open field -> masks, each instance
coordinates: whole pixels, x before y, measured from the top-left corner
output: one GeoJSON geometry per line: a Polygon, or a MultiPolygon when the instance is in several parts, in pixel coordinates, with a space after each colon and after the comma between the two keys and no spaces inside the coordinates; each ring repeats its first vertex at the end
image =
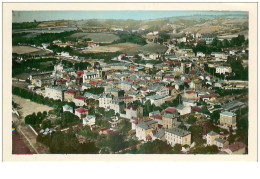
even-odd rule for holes
{"type": "Polygon", "coordinates": [[[92,42],[107,43],[112,43],[114,41],[119,39],[119,37],[113,34],[109,33],[74,33],[76,34],[72,34],[70,37],[74,38],[85,39],[89,38],[94,41],[92,42]]]}
{"type": "Polygon", "coordinates": [[[15,53],[20,55],[24,54],[39,55],[44,55],[49,53],[51,53],[45,50],[42,50],[34,47],[28,46],[13,46],[12,49],[12,53],[15,53]]]}
{"type": "Polygon", "coordinates": [[[39,112],[48,111],[52,110],[53,108],[50,107],[45,105],[34,103],[36,102],[31,102],[31,101],[20,97],[15,95],[12,96],[13,101],[19,105],[22,109],[19,110],[19,112],[23,117],[27,117],[26,116],[35,112],[35,113],[39,112]]]}
{"type": "Polygon", "coordinates": [[[100,53],[111,52],[109,53],[121,51],[122,52],[127,53],[127,51],[130,51],[139,49],[142,46],[140,45],[139,45],[131,43],[120,43],[118,44],[109,45],[105,46],[102,46],[90,49],[84,50],[83,53],[100,53]]]}
{"type": "Polygon", "coordinates": [[[137,49],[141,52],[146,53],[164,53],[167,49],[167,47],[159,44],[154,43],[150,43],[148,44],[143,46],[139,49],[137,49]]]}
{"type": "Polygon", "coordinates": [[[12,53],[23,54],[31,53],[40,51],[40,49],[28,46],[13,46],[12,49],[12,53]]]}

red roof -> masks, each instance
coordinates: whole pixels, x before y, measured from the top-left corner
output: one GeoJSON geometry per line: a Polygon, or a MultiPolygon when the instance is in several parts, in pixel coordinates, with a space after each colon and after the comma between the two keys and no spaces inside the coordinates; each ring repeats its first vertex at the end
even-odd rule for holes
{"type": "Polygon", "coordinates": [[[88,110],[83,108],[80,108],[76,109],[77,112],[82,114],[83,113],[88,113],[88,110]]]}
{"type": "Polygon", "coordinates": [[[77,96],[79,97],[75,97],[75,99],[83,101],[85,101],[86,98],[82,96],[77,96]]]}
{"type": "Polygon", "coordinates": [[[171,86],[166,88],[170,89],[168,90],[173,90],[174,88],[175,87],[171,86]]]}
{"type": "Polygon", "coordinates": [[[109,135],[113,135],[114,133],[115,132],[111,130],[107,130],[107,134],[109,135]]]}
{"type": "Polygon", "coordinates": [[[197,107],[193,107],[192,110],[192,111],[197,112],[201,113],[199,112],[201,112],[201,108],[197,107]]]}
{"type": "Polygon", "coordinates": [[[148,140],[151,140],[152,139],[150,135],[146,136],[147,141],[148,140]]]}
{"type": "Polygon", "coordinates": [[[197,92],[193,91],[186,91],[187,94],[193,94],[191,93],[195,94],[197,92]]]}
{"type": "Polygon", "coordinates": [[[142,91],[146,91],[148,89],[146,88],[141,88],[142,91]]]}
{"type": "Polygon", "coordinates": [[[76,94],[77,91],[76,90],[72,90],[72,89],[65,92],[68,94],[76,94]]]}
{"type": "Polygon", "coordinates": [[[162,119],[161,115],[157,114],[158,115],[152,116],[153,119],[162,120],[162,119]]]}
{"type": "Polygon", "coordinates": [[[246,145],[244,143],[240,142],[236,142],[233,144],[229,145],[228,149],[229,149],[233,152],[234,152],[246,147],[246,145]]]}
{"type": "Polygon", "coordinates": [[[186,78],[185,77],[184,82],[189,83],[190,81],[190,80],[186,78]]]}
{"type": "Polygon", "coordinates": [[[132,110],[136,110],[138,107],[136,105],[130,104],[127,108],[127,109],[131,109],[132,107],[132,110]]]}
{"type": "Polygon", "coordinates": [[[82,76],[84,73],[84,71],[77,71],[76,74],[80,76],[82,76]]]}
{"type": "Polygon", "coordinates": [[[173,108],[168,108],[164,110],[169,113],[173,113],[172,114],[177,112],[177,110],[173,108]]]}
{"type": "Polygon", "coordinates": [[[80,80],[80,77],[77,77],[73,80],[80,80]]]}

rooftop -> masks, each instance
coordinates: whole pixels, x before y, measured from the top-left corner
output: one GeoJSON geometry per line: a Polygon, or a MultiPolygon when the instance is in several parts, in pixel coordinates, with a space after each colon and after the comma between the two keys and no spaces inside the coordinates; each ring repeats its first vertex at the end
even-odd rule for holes
{"type": "Polygon", "coordinates": [[[177,128],[172,128],[174,129],[166,129],[166,132],[168,132],[178,136],[183,137],[189,134],[191,134],[191,132],[181,129],[177,128]]]}

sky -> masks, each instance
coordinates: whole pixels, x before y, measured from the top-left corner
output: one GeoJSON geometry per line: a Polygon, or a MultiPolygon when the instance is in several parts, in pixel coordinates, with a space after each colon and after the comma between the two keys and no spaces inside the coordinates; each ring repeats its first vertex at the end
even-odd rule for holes
{"type": "Polygon", "coordinates": [[[234,14],[239,15],[245,15],[248,13],[244,12],[236,12],[218,11],[220,12],[214,11],[14,11],[12,16],[13,18],[13,22],[31,22],[35,20],[38,21],[61,20],[71,20],[94,19],[124,19],[145,20],[156,19],[169,17],[186,16],[190,16],[199,14],[202,15],[223,15],[230,16],[234,14]]]}

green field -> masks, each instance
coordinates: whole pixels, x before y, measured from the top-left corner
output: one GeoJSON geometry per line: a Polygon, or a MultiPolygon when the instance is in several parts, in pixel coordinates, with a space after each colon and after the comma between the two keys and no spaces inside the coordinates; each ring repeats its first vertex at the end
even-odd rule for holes
{"type": "Polygon", "coordinates": [[[116,35],[109,33],[75,33],[70,36],[71,38],[86,39],[90,38],[90,39],[94,41],[92,42],[103,43],[112,43],[114,41],[119,39],[120,38],[116,35]]]}

